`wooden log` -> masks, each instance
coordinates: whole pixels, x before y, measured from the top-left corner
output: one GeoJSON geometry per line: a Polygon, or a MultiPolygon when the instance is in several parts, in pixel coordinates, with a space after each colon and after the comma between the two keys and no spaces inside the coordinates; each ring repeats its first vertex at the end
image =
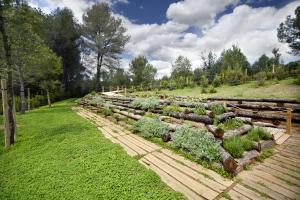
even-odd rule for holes
{"type": "Polygon", "coordinates": [[[220,158],[221,156],[221,161],[223,165],[225,170],[230,173],[235,173],[237,166],[238,166],[236,161],[234,159],[224,148],[220,146],[219,150],[220,158]]]}
{"type": "Polygon", "coordinates": [[[270,123],[257,121],[258,122],[253,122],[252,124],[256,126],[267,127],[275,127],[273,128],[278,127],[270,123]]]}
{"type": "Polygon", "coordinates": [[[265,141],[260,141],[258,144],[258,151],[260,152],[268,148],[272,147],[275,143],[275,141],[273,140],[269,140],[265,141]]]}
{"type": "Polygon", "coordinates": [[[4,134],[5,148],[8,148],[11,144],[11,139],[10,141],[11,134],[9,126],[9,122],[8,99],[7,94],[7,83],[5,79],[1,79],[1,85],[2,97],[3,115],[4,130],[4,134]]]}
{"type": "Polygon", "coordinates": [[[255,98],[227,98],[213,97],[209,97],[211,98],[207,98],[207,100],[222,101],[238,101],[255,102],[262,102],[279,103],[285,103],[296,104],[300,104],[300,100],[292,99],[283,99],[267,98],[260,98],[262,99],[255,98]]]}
{"type": "Polygon", "coordinates": [[[167,142],[171,140],[171,134],[169,133],[165,133],[162,135],[161,136],[163,142],[167,142]]]}
{"type": "Polygon", "coordinates": [[[234,118],[243,122],[243,123],[252,124],[253,122],[252,118],[246,117],[236,117],[234,118]]]}
{"type": "Polygon", "coordinates": [[[201,122],[207,124],[212,124],[213,120],[212,119],[205,115],[206,116],[201,116],[194,114],[190,113],[192,114],[186,114],[178,112],[173,112],[169,113],[170,116],[181,119],[185,119],[194,121],[199,122],[201,122]]]}
{"type": "Polygon", "coordinates": [[[237,168],[236,168],[234,173],[235,175],[242,171],[246,165],[250,164],[254,162],[256,157],[260,155],[259,154],[258,151],[254,150],[249,151],[245,152],[244,151],[243,157],[238,159],[235,159],[235,160],[237,163],[237,168]]]}
{"type": "Polygon", "coordinates": [[[284,107],[271,106],[267,104],[240,104],[228,103],[227,106],[231,107],[247,109],[257,110],[274,111],[286,111],[286,109],[288,108],[284,107]]]}
{"type": "Polygon", "coordinates": [[[214,125],[208,125],[206,126],[208,130],[212,133],[213,133],[213,135],[217,138],[223,138],[224,134],[224,130],[214,125]]]}
{"type": "Polygon", "coordinates": [[[244,134],[248,132],[252,127],[251,125],[245,124],[244,125],[236,129],[230,130],[229,131],[225,132],[223,137],[224,139],[227,138],[233,137],[235,136],[244,134]]]}
{"type": "Polygon", "coordinates": [[[236,114],[232,112],[227,112],[220,115],[217,115],[216,118],[221,122],[225,121],[227,119],[232,118],[236,116],[236,114]]]}

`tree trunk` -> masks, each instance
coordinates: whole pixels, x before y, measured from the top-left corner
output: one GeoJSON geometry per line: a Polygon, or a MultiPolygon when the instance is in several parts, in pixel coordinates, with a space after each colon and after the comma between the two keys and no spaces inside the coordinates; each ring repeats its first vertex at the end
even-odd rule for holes
{"type": "Polygon", "coordinates": [[[99,92],[100,90],[100,72],[103,59],[103,56],[98,53],[97,58],[97,65],[96,80],[96,92],[99,92]]]}
{"type": "Polygon", "coordinates": [[[20,102],[21,100],[20,114],[25,114],[26,106],[25,92],[24,89],[25,91],[24,84],[24,79],[23,68],[20,64],[18,67],[19,76],[20,88],[20,102]]]}
{"type": "Polygon", "coordinates": [[[49,90],[48,89],[46,90],[48,103],[49,108],[51,108],[51,102],[49,90]]]}
{"type": "Polygon", "coordinates": [[[227,138],[233,137],[239,135],[241,135],[249,131],[252,127],[251,125],[245,124],[244,125],[236,129],[230,130],[226,132],[225,132],[223,137],[224,139],[227,138]]]}
{"type": "Polygon", "coordinates": [[[212,133],[213,133],[213,135],[217,138],[223,138],[224,132],[224,130],[214,125],[207,125],[207,129],[212,133]]]}
{"type": "Polygon", "coordinates": [[[13,87],[12,68],[11,52],[10,45],[8,42],[8,37],[5,28],[5,22],[3,14],[5,4],[4,6],[4,4],[2,0],[0,3],[0,32],[2,36],[3,46],[4,48],[7,65],[7,77],[8,101],[8,119],[10,134],[10,144],[13,144],[14,142],[15,128],[15,123],[13,115],[13,94],[14,96],[13,87]]]}
{"type": "Polygon", "coordinates": [[[229,118],[234,118],[236,116],[235,113],[231,112],[226,112],[228,113],[224,113],[220,115],[217,115],[216,118],[221,122],[222,122],[229,118]]]}

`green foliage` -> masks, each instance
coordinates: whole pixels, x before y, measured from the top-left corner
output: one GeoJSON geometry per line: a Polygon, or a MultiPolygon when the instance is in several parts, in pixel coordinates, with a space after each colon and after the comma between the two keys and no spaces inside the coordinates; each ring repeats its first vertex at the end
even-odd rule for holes
{"type": "Polygon", "coordinates": [[[146,110],[152,109],[157,107],[158,105],[159,107],[159,99],[155,97],[150,97],[146,98],[136,98],[133,102],[132,100],[131,105],[137,108],[140,108],[146,110]]]}
{"type": "Polygon", "coordinates": [[[266,73],[263,71],[260,72],[256,74],[255,73],[256,85],[257,87],[262,86],[266,85],[265,84],[265,82],[267,78],[266,77],[266,73]]]}
{"type": "Polygon", "coordinates": [[[140,133],[143,137],[149,138],[154,137],[159,137],[163,134],[168,132],[168,127],[160,121],[157,119],[144,118],[142,119],[137,121],[133,124],[132,131],[136,133],[140,133]]]}
{"type": "Polygon", "coordinates": [[[259,142],[261,140],[268,140],[272,139],[272,135],[264,128],[260,127],[255,128],[251,129],[247,135],[246,136],[248,139],[254,141],[259,142]]]}
{"type": "Polygon", "coordinates": [[[178,149],[181,149],[190,153],[195,156],[199,159],[203,159],[209,162],[218,161],[219,161],[219,154],[218,150],[220,143],[215,140],[215,139],[210,137],[203,131],[195,128],[183,127],[181,128],[176,130],[172,137],[172,146],[178,149]]]}
{"type": "Polygon", "coordinates": [[[242,126],[243,124],[244,123],[240,120],[233,118],[229,118],[231,119],[226,119],[225,122],[218,124],[218,127],[223,129],[225,131],[238,128],[242,126]]]}
{"type": "Polygon", "coordinates": [[[223,145],[226,151],[228,151],[232,156],[236,158],[240,158],[242,157],[244,152],[249,150],[253,149],[253,146],[252,141],[247,139],[247,138],[239,136],[235,136],[224,140],[223,145]]]}
{"type": "Polygon", "coordinates": [[[174,105],[164,106],[163,108],[163,112],[166,116],[167,115],[172,112],[181,112],[184,110],[182,108],[177,105],[173,104],[174,105]]]}
{"type": "Polygon", "coordinates": [[[201,93],[204,94],[208,93],[207,92],[207,88],[203,87],[201,89],[201,93]]]}
{"type": "Polygon", "coordinates": [[[217,115],[218,115],[222,114],[226,112],[226,108],[222,105],[224,104],[215,104],[213,105],[212,105],[209,107],[212,112],[217,115]]]}
{"type": "Polygon", "coordinates": [[[200,79],[200,85],[204,88],[208,87],[208,78],[207,80],[206,76],[202,75],[200,79]]]}
{"type": "Polygon", "coordinates": [[[224,82],[230,85],[238,85],[243,83],[244,81],[244,73],[242,67],[238,66],[231,66],[224,70],[223,73],[224,82]]]}
{"type": "Polygon", "coordinates": [[[102,97],[98,96],[92,96],[92,98],[90,102],[91,105],[96,106],[103,105],[101,104],[105,103],[105,101],[102,97]]]}
{"type": "Polygon", "coordinates": [[[217,93],[217,90],[213,87],[209,87],[209,91],[208,89],[209,93],[217,93]]]}
{"type": "Polygon", "coordinates": [[[0,199],[105,199],[186,199],[179,193],[175,192],[162,182],[158,176],[152,171],[145,168],[135,159],[127,155],[125,151],[120,146],[113,143],[106,139],[93,124],[82,118],[72,111],[73,99],[55,104],[52,109],[44,108],[33,110],[24,115],[17,115],[18,127],[18,142],[6,151],[1,145],[0,158],[0,180],[1,186],[0,199]]]}
{"type": "Polygon", "coordinates": [[[194,113],[198,115],[205,115],[206,114],[206,110],[203,106],[199,106],[194,109],[194,113]]]}
{"type": "Polygon", "coordinates": [[[108,108],[100,108],[98,111],[98,113],[100,113],[104,115],[104,116],[108,116],[113,115],[113,112],[108,108]]]}
{"type": "Polygon", "coordinates": [[[269,149],[265,150],[262,152],[260,154],[256,159],[257,161],[262,162],[266,159],[273,155],[274,154],[274,150],[272,149],[269,149]]]}
{"type": "Polygon", "coordinates": [[[74,101],[76,104],[80,104],[81,103],[83,99],[81,98],[79,98],[74,101]]]}
{"type": "Polygon", "coordinates": [[[214,87],[218,87],[222,85],[222,83],[220,75],[216,75],[214,78],[213,83],[212,83],[214,87]]]}

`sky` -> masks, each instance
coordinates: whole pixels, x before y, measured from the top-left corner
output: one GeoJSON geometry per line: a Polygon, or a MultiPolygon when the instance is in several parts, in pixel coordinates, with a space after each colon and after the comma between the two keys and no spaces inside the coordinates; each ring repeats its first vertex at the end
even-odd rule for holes
{"type": "Polygon", "coordinates": [[[209,51],[213,51],[218,57],[223,49],[227,49],[234,45],[238,45],[246,56],[249,62],[253,63],[263,54],[272,57],[272,48],[280,48],[281,58],[284,63],[300,59],[300,56],[296,57],[288,54],[289,49],[287,44],[278,42],[277,35],[277,29],[280,23],[284,21],[288,15],[294,16],[294,11],[300,4],[300,0],[75,0],[29,0],[29,5],[33,7],[39,7],[43,12],[49,13],[57,7],[69,7],[80,24],[82,21],[82,16],[86,10],[94,4],[100,2],[105,2],[109,4],[114,15],[122,19],[124,25],[127,29],[127,34],[131,37],[126,46],[120,62],[120,67],[128,69],[130,61],[136,56],[143,55],[147,57],[149,61],[158,71],[158,78],[171,73],[171,66],[179,55],[185,56],[191,61],[193,69],[202,66],[201,55],[207,55],[209,51]]]}

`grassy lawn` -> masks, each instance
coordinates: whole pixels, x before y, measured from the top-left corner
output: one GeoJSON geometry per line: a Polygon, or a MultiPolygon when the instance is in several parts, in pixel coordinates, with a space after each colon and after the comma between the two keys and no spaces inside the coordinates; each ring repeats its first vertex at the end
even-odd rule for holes
{"type": "MultiPolygon", "coordinates": [[[[182,96],[187,96],[210,97],[235,97],[258,98],[281,98],[296,99],[300,99],[300,85],[293,84],[295,79],[287,79],[278,82],[280,83],[276,83],[273,81],[267,81],[265,85],[257,88],[255,81],[251,82],[242,85],[234,86],[230,86],[226,85],[216,88],[217,93],[209,93],[205,94],[201,93],[201,87],[188,88],[173,90],[172,91],[166,90],[162,90],[158,92],[161,94],[175,95],[182,96]]],[[[142,93],[144,92],[139,92],[142,93]]]]}
{"type": "Polygon", "coordinates": [[[18,116],[18,138],[15,144],[8,150],[3,150],[3,130],[1,130],[0,174],[0,199],[116,199],[183,199],[182,195],[173,191],[161,181],[156,174],[139,164],[137,159],[128,156],[120,146],[112,143],[101,135],[95,126],[80,117],[71,110],[72,103],[70,100],[55,104],[53,108],[49,109],[45,107],[32,111],[23,116],[18,116]]]}

